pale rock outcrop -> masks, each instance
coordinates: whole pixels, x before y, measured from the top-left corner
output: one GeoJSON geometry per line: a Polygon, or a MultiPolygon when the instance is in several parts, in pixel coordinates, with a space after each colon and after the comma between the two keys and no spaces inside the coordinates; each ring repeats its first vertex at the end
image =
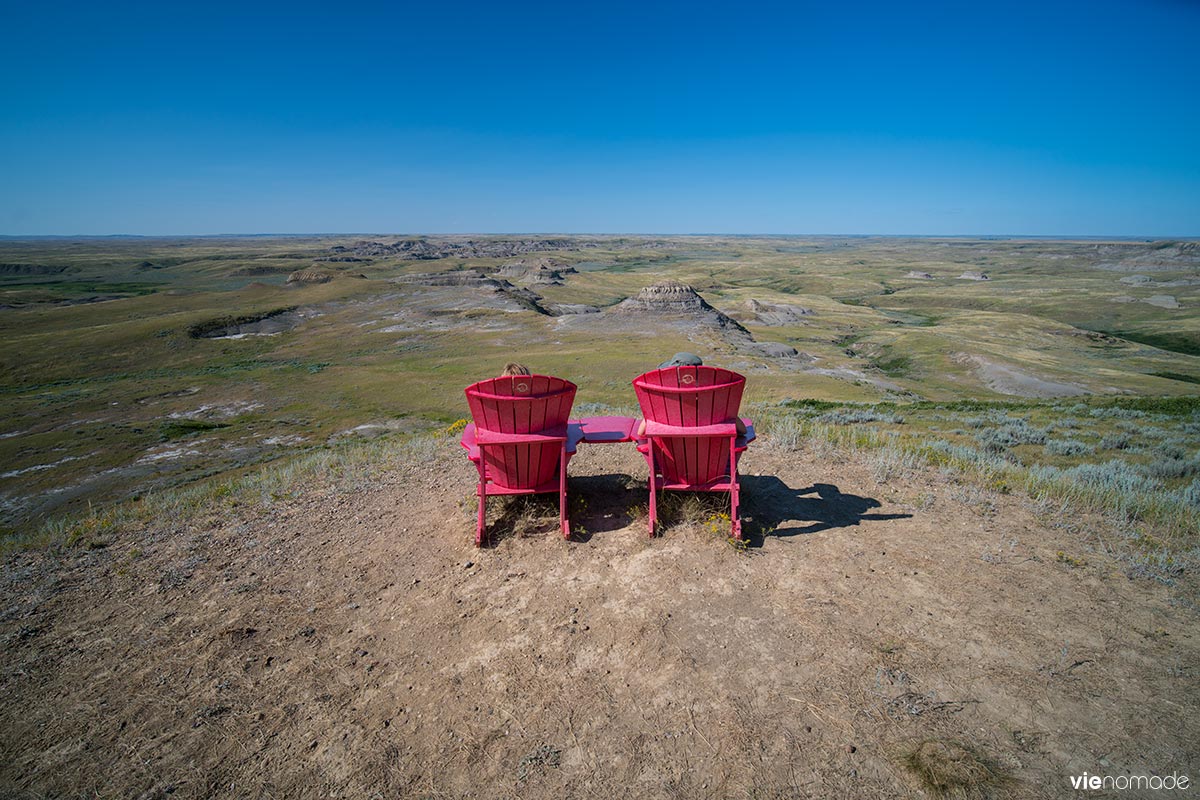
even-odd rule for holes
{"type": "Polygon", "coordinates": [[[287,284],[321,284],[330,282],[333,278],[328,274],[318,270],[306,269],[293,272],[288,277],[287,284]]]}
{"type": "Polygon", "coordinates": [[[666,316],[687,317],[697,324],[740,332],[748,336],[748,332],[739,323],[710,305],[689,285],[670,280],[666,280],[640,290],[638,294],[623,301],[610,310],[610,314],[659,317],[666,316]]]}
{"type": "Polygon", "coordinates": [[[765,303],[752,299],[746,303],[746,308],[753,316],[753,322],[768,326],[782,326],[793,325],[801,322],[804,317],[813,315],[813,310],[808,308],[786,304],[765,303]]]}

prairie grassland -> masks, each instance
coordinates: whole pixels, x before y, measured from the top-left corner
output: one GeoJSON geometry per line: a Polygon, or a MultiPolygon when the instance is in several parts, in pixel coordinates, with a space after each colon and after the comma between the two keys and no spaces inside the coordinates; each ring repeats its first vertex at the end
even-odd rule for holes
{"type": "Polygon", "coordinates": [[[364,436],[398,440],[440,428],[465,415],[461,389],[513,358],[579,383],[579,407],[631,407],[630,379],[680,349],[750,375],[746,402],[785,435],[880,443],[1001,475],[1014,487],[1079,497],[1184,532],[1195,528],[1186,505],[1194,499],[1200,413],[1192,399],[1173,404],[1156,398],[1196,396],[1200,374],[1200,265],[1193,243],[860,238],[584,237],[557,239],[554,248],[494,255],[496,242],[545,242],[544,237],[433,237],[446,256],[417,258],[360,242],[398,242],[394,236],[0,240],[1,332],[0,501],[8,531],[27,540],[68,525],[66,517],[136,497],[254,474],[263,463],[287,472],[289,460],[331,458],[364,436]],[[490,273],[502,265],[548,259],[563,273],[557,286],[510,280],[536,294],[542,307],[571,304],[595,307],[599,314],[540,314],[509,291],[486,286],[434,286],[395,280],[433,272],[490,273]],[[669,315],[618,316],[606,310],[664,278],[686,282],[713,306],[741,323],[751,338],[669,315]],[[281,311],[289,325],[219,339],[194,334],[281,311]],[[777,325],[756,315],[750,303],[781,304],[801,311],[777,325]],[[796,348],[796,357],[764,356],[750,341],[796,348]],[[328,283],[287,283],[290,272],[322,271],[328,283]]]}
{"type": "Polygon", "coordinates": [[[1200,519],[1200,397],[1157,400],[1127,398],[1099,403],[920,403],[853,406],[809,402],[764,410],[764,432],[783,448],[799,448],[813,439],[869,455],[879,477],[927,464],[970,476],[986,488],[1003,493],[1022,492],[1041,502],[1064,503],[1077,510],[1101,514],[1115,527],[1139,537],[1144,529],[1154,530],[1158,541],[1174,549],[1196,551],[1200,519]]]}

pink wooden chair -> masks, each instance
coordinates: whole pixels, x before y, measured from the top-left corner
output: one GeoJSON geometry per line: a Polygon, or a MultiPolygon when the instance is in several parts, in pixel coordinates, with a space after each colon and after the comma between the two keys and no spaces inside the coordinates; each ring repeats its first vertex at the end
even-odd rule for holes
{"type": "Polygon", "coordinates": [[[633,383],[646,424],[644,436],[636,445],[646,458],[649,470],[649,525],[651,537],[655,532],[658,490],[725,492],[730,493],[732,535],[739,541],[742,537],[739,509],[738,459],[754,436],[753,426],[746,420],[746,434],[739,435],[735,424],[745,383],[745,377],[727,370],[706,366],[660,368],[639,376],[633,383]]]}
{"type": "Polygon", "coordinates": [[[465,390],[473,421],[465,427],[461,442],[479,472],[476,546],[482,545],[486,534],[486,501],[488,496],[558,492],[560,500],[560,525],[565,539],[570,537],[566,495],[567,464],[582,435],[578,425],[569,426],[569,417],[577,387],[571,382],[553,377],[536,375],[492,378],[473,384],[465,390]]]}

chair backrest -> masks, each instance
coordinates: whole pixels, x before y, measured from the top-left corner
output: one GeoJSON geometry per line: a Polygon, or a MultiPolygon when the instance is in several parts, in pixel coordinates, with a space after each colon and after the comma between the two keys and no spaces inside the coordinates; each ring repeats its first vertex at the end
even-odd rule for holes
{"type": "Polygon", "coordinates": [[[745,377],[728,370],[706,366],[675,367],[653,370],[634,379],[633,383],[643,415],[647,420],[676,426],[693,427],[729,422],[737,416],[745,383],[745,377]]]}
{"type": "MultiPolygon", "coordinates": [[[[533,375],[499,377],[478,382],[466,388],[465,392],[476,429],[498,433],[515,434],[536,433],[566,427],[577,389],[573,383],[556,377],[533,375]]],[[[507,488],[528,489],[545,484],[554,478],[559,464],[560,444],[552,443],[491,445],[481,450],[489,475],[498,484],[507,488]]]]}
{"type": "MultiPolygon", "coordinates": [[[[698,427],[729,422],[737,417],[745,384],[745,377],[728,370],[706,366],[664,368],[648,372],[634,379],[633,383],[642,413],[646,420],[679,427],[698,427]]],[[[655,460],[667,479],[695,485],[709,483],[728,471],[729,442],[725,439],[704,437],[672,437],[655,443],[655,460]]]]}

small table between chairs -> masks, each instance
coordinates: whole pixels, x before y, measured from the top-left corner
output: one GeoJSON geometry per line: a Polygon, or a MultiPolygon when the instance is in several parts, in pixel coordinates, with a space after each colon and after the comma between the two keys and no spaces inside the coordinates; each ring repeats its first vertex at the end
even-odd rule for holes
{"type": "Polygon", "coordinates": [[[584,418],[573,420],[569,423],[568,428],[577,428],[578,434],[578,441],[589,444],[604,444],[621,443],[634,441],[634,431],[638,420],[634,418],[617,416],[604,416],[584,418]]]}

